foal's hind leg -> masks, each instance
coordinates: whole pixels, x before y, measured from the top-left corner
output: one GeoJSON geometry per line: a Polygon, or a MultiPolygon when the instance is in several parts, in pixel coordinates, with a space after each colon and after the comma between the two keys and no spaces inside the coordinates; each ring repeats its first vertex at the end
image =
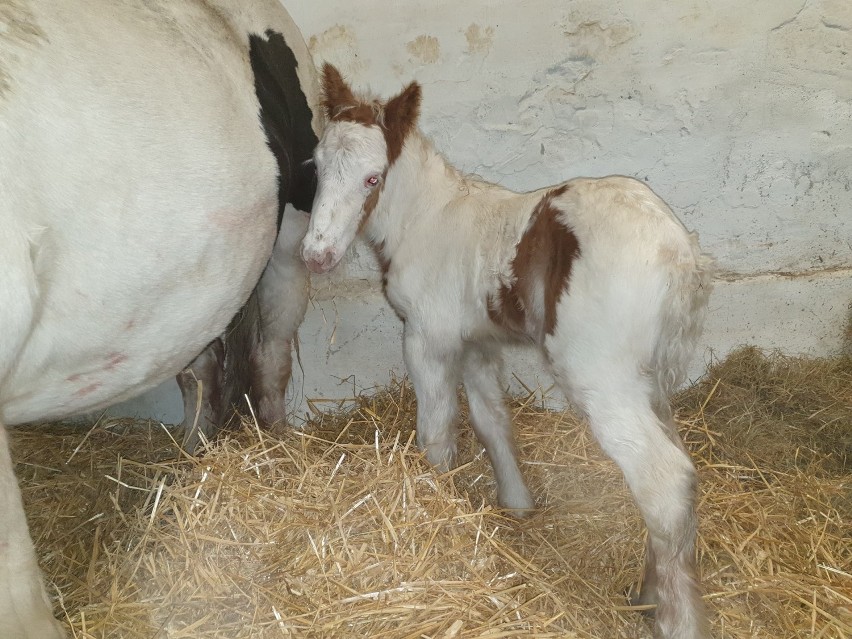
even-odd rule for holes
{"type": "Polygon", "coordinates": [[[594,433],[604,450],[620,467],[648,528],[649,542],[646,570],[646,589],[641,598],[657,602],[656,617],[657,635],[663,639],[704,639],[709,637],[705,610],[699,593],[694,556],[696,521],[694,510],[696,475],[692,462],[682,446],[674,443],[668,431],[674,426],[662,422],[653,409],[647,380],[636,373],[610,370],[591,375],[572,375],[567,385],[568,396],[584,410],[594,433]]]}
{"type": "MultiPolygon", "coordinates": [[[[638,585],[638,590],[631,593],[631,604],[636,605],[657,605],[659,601],[658,592],[657,565],[652,536],[648,535],[646,547],[645,563],[642,580],[638,585]]],[[[688,453],[679,434],[673,418],[673,413],[668,399],[658,393],[652,403],[654,412],[664,426],[664,431],[671,441],[687,455],[688,453]]]]}
{"type": "Polygon", "coordinates": [[[498,353],[488,349],[472,346],[465,352],[464,365],[464,384],[469,403],[471,419],[476,435],[487,451],[496,478],[499,504],[522,517],[534,507],[534,502],[520,471],[512,435],[512,425],[500,386],[501,359],[498,353]]]}

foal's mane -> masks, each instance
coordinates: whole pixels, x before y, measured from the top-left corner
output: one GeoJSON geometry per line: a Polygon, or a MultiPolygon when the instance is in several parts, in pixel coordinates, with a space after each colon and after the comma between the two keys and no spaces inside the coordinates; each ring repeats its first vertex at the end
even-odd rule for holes
{"type": "Polygon", "coordinates": [[[335,106],[331,114],[330,120],[335,121],[349,121],[361,123],[368,125],[375,124],[385,129],[385,112],[384,105],[376,98],[367,98],[360,96],[356,96],[359,102],[354,104],[344,104],[335,106]]]}

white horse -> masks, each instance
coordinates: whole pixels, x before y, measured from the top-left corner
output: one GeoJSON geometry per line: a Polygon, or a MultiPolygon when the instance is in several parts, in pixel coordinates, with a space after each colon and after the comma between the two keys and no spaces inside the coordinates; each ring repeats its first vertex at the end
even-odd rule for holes
{"type": "MultiPolygon", "coordinates": [[[[300,168],[311,156],[320,123],[315,69],[300,33],[278,0],[5,0],[0,3],[0,639],[56,639],[63,636],[40,578],[3,426],[100,409],[140,393],[177,374],[224,331],[266,270],[257,292],[258,315],[251,318],[251,366],[269,387],[255,388],[260,399],[281,397],[281,375],[289,374],[289,352],[280,355],[277,345],[289,341],[304,311],[306,275],[291,234],[276,232],[286,203],[308,211],[314,187],[300,178],[300,168]]],[[[228,353],[215,366],[229,368],[228,353]]],[[[263,409],[274,420],[278,406],[263,409]]]]}
{"type": "Polygon", "coordinates": [[[641,602],[656,602],[657,633],[665,639],[708,638],[709,632],[695,572],[695,469],[677,433],[667,396],[680,383],[701,328],[711,284],[712,262],[663,201],[641,182],[625,177],[574,180],[528,193],[516,193],[459,172],[444,160],[417,128],[421,88],[415,83],[387,102],[356,97],[333,66],[323,70],[324,105],[330,122],[314,153],[319,184],[301,254],[311,270],[321,273],[335,267],[360,229],[375,249],[383,269],[387,299],[404,321],[404,358],[418,399],[417,442],[440,470],[452,466],[455,455],[456,385],[463,379],[474,429],[493,465],[500,504],[521,514],[535,507],[519,468],[501,388],[501,345],[510,341],[528,342],[541,348],[560,387],[586,417],[603,449],[620,466],[650,532],[641,602]]]}

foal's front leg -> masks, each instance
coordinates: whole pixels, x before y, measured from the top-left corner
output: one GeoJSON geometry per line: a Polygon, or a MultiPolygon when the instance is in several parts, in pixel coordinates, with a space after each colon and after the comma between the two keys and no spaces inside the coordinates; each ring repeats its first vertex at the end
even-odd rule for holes
{"type": "Polygon", "coordinates": [[[404,338],[404,357],[407,370],[413,383],[417,400],[417,444],[426,454],[428,461],[444,473],[454,465],[456,453],[456,441],[455,420],[457,412],[457,400],[456,389],[458,382],[461,344],[454,340],[441,337],[428,336],[421,330],[406,324],[404,338]]]}
{"type": "Polygon", "coordinates": [[[464,384],[468,399],[472,424],[477,437],[485,448],[491,462],[497,485],[498,500],[501,506],[512,511],[515,516],[525,516],[534,508],[534,501],[526,485],[518,464],[516,448],[513,440],[512,425],[501,387],[502,359],[495,347],[472,346],[467,347],[464,355],[463,372],[464,384]]]}
{"type": "Polygon", "coordinates": [[[286,390],[291,378],[292,368],[292,351],[298,328],[305,316],[309,289],[308,271],[299,253],[299,246],[306,230],[307,216],[288,205],[272,255],[256,288],[259,307],[259,333],[251,347],[252,377],[252,391],[257,400],[258,417],[267,424],[286,424],[286,390]]]}

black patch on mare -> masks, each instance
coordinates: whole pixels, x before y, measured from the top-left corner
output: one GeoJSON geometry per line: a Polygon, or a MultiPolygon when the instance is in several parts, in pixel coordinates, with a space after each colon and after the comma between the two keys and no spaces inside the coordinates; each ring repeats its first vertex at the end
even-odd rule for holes
{"type": "MultiPolygon", "coordinates": [[[[316,189],[316,178],[312,155],[318,140],[311,126],[312,113],[296,72],[298,63],[293,52],[287,45],[282,35],[272,30],[267,30],[264,35],[249,34],[249,57],[254,77],[255,91],[260,107],[259,117],[267,138],[267,142],[278,163],[278,212],[277,227],[280,232],[285,205],[290,203],[299,210],[310,212],[316,189]]],[[[243,307],[232,319],[224,335],[220,337],[223,354],[215,397],[210,397],[217,427],[226,426],[233,416],[231,409],[236,408],[248,414],[245,398],[246,394],[254,409],[258,406],[260,388],[254,388],[252,383],[258,371],[254,369],[254,354],[261,339],[262,319],[258,295],[256,287],[243,307]]]]}
{"type": "Polygon", "coordinates": [[[317,185],[312,155],[318,140],[311,126],[312,113],[296,72],[298,64],[294,54],[281,34],[271,29],[266,31],[265,38],[255,34],[249,34],[249,57],[255,80],[255,90],[260,106],[260,118],[266,134],[269,146],[277,161],[279,168],[279,204],[278,227],[280,229],[284,208],[288,202],[301,211],[310,212],[317,185]]]}

